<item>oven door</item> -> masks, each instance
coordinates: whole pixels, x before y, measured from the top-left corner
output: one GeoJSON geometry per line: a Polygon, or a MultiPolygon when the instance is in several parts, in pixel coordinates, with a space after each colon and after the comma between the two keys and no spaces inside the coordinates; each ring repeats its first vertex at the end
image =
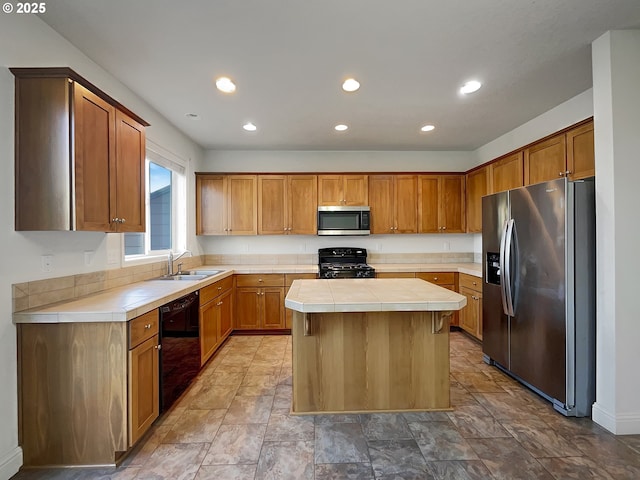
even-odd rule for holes
{"type": "Polygon", "coordinates": [[[323,206],[318,208],[318,235],[331,235],[335,236],[344,235],[369,235],[370,215],[369,207],[359,206],[323,206]]]}

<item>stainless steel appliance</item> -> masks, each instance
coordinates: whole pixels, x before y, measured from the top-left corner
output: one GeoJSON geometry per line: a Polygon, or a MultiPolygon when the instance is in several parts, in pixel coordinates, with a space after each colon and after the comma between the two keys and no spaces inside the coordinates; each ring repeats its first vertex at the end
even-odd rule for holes
{"type": "Polygon", "coordinates": [[[321,248],[318,253],[319,259],[319,278],[375,278],[375,269],[366,264],[367,257],[367,253],[366,249],[360,248],[349,248],[338,247],[334,248],[321,248]]]}
{"type": "Polygon", "coordinates": [[[317,221],[318,235],[370,235],[370,207],[366,206],[320,206],[318,209],[317,221]]]}
{"type": "Polygon", "coordinates": [[[166,411],[179,397],[186,389],[199,372],[201,364],[199,330],[199,295],[196,291],[160,307],[161,336],[160,375],[160,388],[161,392],[160,405],[161,411],[166,411]]]}
{"type": "Polygon", "coordinates": [[[593,179],[571,183],[564,178],[487,196],[483,198],[483,348],[485,361],[498,366],[552,402],[555,409],[567,416],[589,416],[595,397],[595,203],[593,179]]]}

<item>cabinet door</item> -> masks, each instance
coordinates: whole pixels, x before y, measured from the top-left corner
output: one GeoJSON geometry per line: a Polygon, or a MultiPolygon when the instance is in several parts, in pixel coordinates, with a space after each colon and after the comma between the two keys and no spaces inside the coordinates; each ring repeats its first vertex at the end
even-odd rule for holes
{"type": "Polygon", "coordinates": [[[277,234],[281,235],[287,233],[287,177],[284,175],[260,175],[258,178],[258,234],[277,234]]]}
{"type": "Polygon", "coordinates": [[[196,235],[227,235],[227,181],[226,176],[220,175],[198,175],[196,178],[196,235]]]}
{"type": "Polygon", "coordinates": [[[565,135],[561,134],[541,142],[539,142],[524,150],[524,184],[529,185],[556,179],[565,175],[566,167],[566,158],[565,135]]]}
{"type": "Polygon", "coordinates": [[[146,227],[145,218],[145,130],[143,126],[125,114],[120,111],[116,111],[115,197],[115,209],[111,214],[121,220],[116,223],[118,232],[144,232],[146,227]]]}
{"type": "Polygon", "coordinates": [[[159,415],[159,363],[158,336],[156,335],[129,351],[129,446],[135,444],[151,425],[159,415]]]}
{"type": "Polygon", "coordinates": [[[266,287],[261,289],[261,304],[262,309],[261,314],[261,327],[267,329],[280,329],[285,328],[284,307],[284,287],[266,287]]]}
{"type": "Polygon", "coordinates": [[[476,233],[482,231],[482,196],[487,195],[488,191],[488,168],[484,167],[466,175],[466,221],[468,233],[476,233]]]}
{"type": "Polygon", "coordinates": [[[214,299],[199,308],[199,314],[201,365],[204,365],[214,352],[218,342],[218,323],[219,309],[217,305],[217,299],[214,299]]]}
{"type": "Polygon", "coordinates": [[[116,180],[110,176],[110,171],[115,171],[115,144],[115,119],[116,111],[112,106],[77,83],[74,87],[75,170],[75,190],[76,230],[102,231],[104,232],[115,231],[118,223],[112,222],[112,213],[115,218],[116,204],[116,180]]]}
{"type": "Polygon", "coordinates": [[[235,299],[235,328],[240,329],[256,329],[260,328],[260,309],[261,289],[256,287],[244,287],[240,288],[236,288],[235,299]]]}
{"type": "Polygon", "coordinates": [[[318,206],[330,206],[343,205],[343,175],[318,175],[318,206]]]}
{"type": "Polygon", "coordinates": [[[417,206],[418,192],[417,175],[396,175],[394,189],[394,204],[395,226],[394,233],[417,233],[418,215],[418,206],[417,206]]]}
{"type": "Polygon", "coordinates": [[[420,175],[418,181],[418,229],[419,233],[435,233],[440,232],[438,198],[438,175],[420,175]]]}
{"type": "Polygon", "coordinates": [[[364,206],[369,205],[368,192],[368,175],[345,175],[343,179],[343,205],[352,206],[364,206]]]}
{"type": "Polygon", "coordinates": [[[230,290],[216,299],[217,308],[219,309],[219,313],[217,317],[218,323],[218,344],[219,344],[226,339],[233,329],[233,325],[232,321],[233,317],[233,307],[232,309],[233,292],[230,290]]]}
{"type": "Polygon", "coordinates": [[[491,194],[523,186],[523,152],[519,151],[495,162],[490,165],[492,190],[491,194]]]}
{"type": "Polygon", "coordinates": [[[257,175],[230,175],[227,180],[228,184],[228,233],[232,235],[257,235],[257,175]]]}
{"type": "Polygon", "coordinates": [[[460,327],[472,335],[477,337],[477,328],[478,324],[477,319],[477,313],[476,292],[473,291],[465,287],[460,287],[460,294],[465,296],[468,304],[459,311],[459,319],[460,327]]]}
{"type": "Polygon", "coordinates": [[[317,179],[317,175],[292,175],[288,177],[287,201],[288,200],[288,234],[313,235],[317,233],[317,205],[318,200],[317,179]]]}
{"type": "Polygon", "coordinates": [[[443,233],[465,233],[465,194],[464,183],[465,179],[464,175],[446,175],[439,178],[439,193],[438,197],[439,205],[439,220],[440,228],[443,233]]]}
{"type": "Polygon", "coordinates": [[[566,132],[567,164],[567,169],[570,173],[568,177],[572,180],[576,180],[593,176],[595,175],[594,135],[593,130],[593,121],[587,124],[566,132]]]}
{"type": "Polygon", "coordinates": [[[393,210],[394,192],[394,183],[392,175],[372,175],[369,179],[369,197],[371,212],[371,221],[370,230],[372,234],[387,234],[394,233],[394,214],[393,210]]]}

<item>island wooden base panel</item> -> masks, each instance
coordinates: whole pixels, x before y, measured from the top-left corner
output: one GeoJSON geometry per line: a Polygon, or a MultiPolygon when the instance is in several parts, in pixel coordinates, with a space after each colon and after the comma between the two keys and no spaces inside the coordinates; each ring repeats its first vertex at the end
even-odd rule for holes
{"type": "Polygon", "coordinates": [[[450,410],[449,385],[449,360],[448,317],[438,312],[364,312],[342,313],[303,313],[295,311],[292,330],[293,358],[293,413],[399,412],[408,411],[450,410]],[[442,328],[436,333],[431,333],[435,325],[442,328]]]}

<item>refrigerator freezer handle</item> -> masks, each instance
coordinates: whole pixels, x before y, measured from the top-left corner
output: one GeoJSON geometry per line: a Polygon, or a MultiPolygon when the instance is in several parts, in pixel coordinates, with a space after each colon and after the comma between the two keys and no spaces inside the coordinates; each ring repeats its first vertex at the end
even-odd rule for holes
{"type": "Polygon", "coordinates": [[[501,296],[503,311],[507,315],[509,315],[509,310],[507,302],[507,296],[506,289],[507,287],[505,269],[506,264],[505,259],[506,248],[508,227],[509,221],[505,221],[502,231],[500,245],[500,284],[501,296]]]}
{"type": "Polygon", "coordinates": [[[512,282],[511,261],[511,254],[513,246],[513,239],[515,224],[515,219],[511,219],[507,222],[506,229],[506,238],[504,250],[504,268],[505,276],[503,279],[504,287],[503,291],[506,298],[502,303],[506,303],[506,309],[505,313],[510,316],[514,316],[513,297],[513,293],[511,287],[512,282]]]}

